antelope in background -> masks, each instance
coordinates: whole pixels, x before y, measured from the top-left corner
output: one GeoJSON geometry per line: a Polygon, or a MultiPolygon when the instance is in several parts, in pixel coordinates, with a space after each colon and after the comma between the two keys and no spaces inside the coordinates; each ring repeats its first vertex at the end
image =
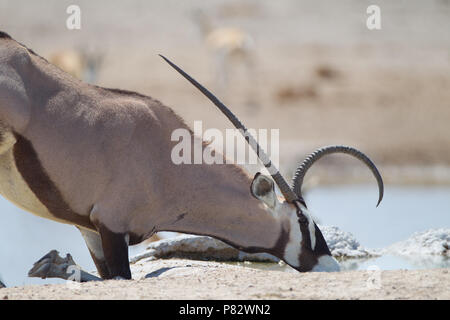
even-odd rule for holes
{"type": "MultiPolygon", "coordinates": [[[[102,279],[131,279],[127,246],[140,243],[159,231],[168,231],[211,236],[245,252],[267,252],[281,259],[298,271],[339,271],[339,264],[332,256],[320,230],[309,214],[301,192],[303,178],[310,166],[322,156],[337,152],[349,154],[364,162],[376,177],[379,188],[379,204],[383,195],[383,182],[374,164],[361,152],[349,147],[334,146],[320,149],[307,158],[298,168],[291,187],[234,114],[213,95],[171,62],[166,61],[205,94],[232,122],[243,134],[272,177],[258,173],[252,178],[237,165],[207,165],[173,164],[170,152],[177,143],[171,140],[172,131],[181,128],[191,130],[172,110],[153,98],[129,91],[103,88],[83,82],[62,71],[5,33],[0,33],[0,193],[18,206],[38,216],[74,226],[79,230],[84,239],[102,279]],[[279,198],[275,192],[275,182],[283,195],[279,198]]],[[[53,252],[38,261],[30,274],[34,276],[68,278],[67,266],[74,263],[69,256],[63,259],[53,252]]],[[[92,276],[86,275],[81,281],[94,280],[92,276]]],[[[192,144],[200,139],[192,135],[192,144]]]]}
{"type": "Polygon", "coordinates": [[[89,51],[85,49],[79,49],[75,50],[65,50],[54,53],[49,57],[49,62],[75,77],[88,83],[95,84],[97,81],[99,72],[101,68],[104,58],[104,54],[97,51],[89,51]]]}
{"type": "Polygon", "coordinates": [[[214,27],[210,19],[203,10],[197,9],[192,15],[194,21],[198,26],[205,44],[214,61],[215,73],[215,84],[217,89],[222,95],[226,95],[231,82],[231,74],[237,70],[236,66],[244,67],[247,79],[245,80],[253,86],[248,88],[250,97],[254,98],[255,84],[255,61],[256,57],[255,50],[255,43],[253,37],[247,32],[237,27],[214,27]]]}

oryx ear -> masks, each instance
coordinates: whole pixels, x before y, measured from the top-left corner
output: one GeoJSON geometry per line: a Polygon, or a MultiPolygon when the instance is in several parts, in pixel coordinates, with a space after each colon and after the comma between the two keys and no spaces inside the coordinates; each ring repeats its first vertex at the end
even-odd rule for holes
{"type": "Polygon", "coordinates": [[[252,182],[251,187],[251,192],[254,197],[264,202],[271,209],[275,208],[276,202],[277,201],[275,192],[274,188],[274,184],[273,180],[269,177],[262,174],[258,172],[255,176],[252,182]]]}

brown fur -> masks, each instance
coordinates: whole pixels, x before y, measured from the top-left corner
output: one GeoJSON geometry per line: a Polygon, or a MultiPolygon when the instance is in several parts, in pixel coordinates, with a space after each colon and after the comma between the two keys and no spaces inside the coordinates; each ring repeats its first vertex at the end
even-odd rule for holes
{"type": "Polygon", "coordinates": [[[13,153],[17,168],[33,192],[37,197],[57,219],[65,220],[73,224],[85,227],[85,228],[94,229],[94,227],[88,218],[84,216],[81,216],[72,211],[63,198],[59,191],[48,176],[45,170],[41,165],[37,155],[30,142],[25,138],[18,134],[14,134],[17,141],[14,146],[13,153]]]}

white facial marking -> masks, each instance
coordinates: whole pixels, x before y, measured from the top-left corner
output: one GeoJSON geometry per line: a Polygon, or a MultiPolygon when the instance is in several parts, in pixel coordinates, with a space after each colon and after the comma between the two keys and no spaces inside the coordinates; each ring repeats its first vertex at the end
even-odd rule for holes
{"type": "Polygon", "coordinates": [[[307,218],[309,223],[308,226],[309,231],[310,235],[311,245],[312,250],[316,249],[315,248],[316,242],[315,231],[315,227],[314,222],[308,210],[302,205],[301,204],[301,209],[303,213],[307,218]]]}
{"type": "Polygon", "coordinates": [[[322,255],[318,260],[318,264],[310,271],[317,272],[338,272],[340,271],[340,267],[338,262],[332,256],[326,255],[322,255]]]}
{"type": "Polygon", "coordinates": [[[289,221],[290,223],[290,237],[285,249],[284,258],[286,262],[295,267],[299,267],[299,258],[301,251],[301,246],[302,234],[300,229],[298,220],[297,216],[295,212],[291,212],[289,221]]]}

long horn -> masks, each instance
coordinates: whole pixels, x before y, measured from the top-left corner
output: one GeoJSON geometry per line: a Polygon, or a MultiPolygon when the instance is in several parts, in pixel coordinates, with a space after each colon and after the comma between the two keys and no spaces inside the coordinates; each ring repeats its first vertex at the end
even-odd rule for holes
{"type": "Polygon", "coordinates": [[[301,190],[303,182],[304,177],[310,167],[318,160],[324,156],[329,154],[336,153],[343,153],[348,154],[360,160],[366,164],[369,168],[377,180],[379,192],[379,197],[377,205],[378,206],[382,200],[384,191],[383,181],[381,176],[378,170],[375,165],[365,154],[358,150],[351,147],[345,146],[327,146],[319,149],[309,155],[297,169],[293,179],[293,188],[298,197],[302,197],[302,192],[301,190]]]}
{"type": "Polygon", "coordinates": [[[259,145],[254,138],[236,116],[217,98],[209,91],[200,84],[194,79],[173,63],[162,55],[160,55],[165,61],[177,71],[207,97],[212,102],[215,104],[240,132],[256,153],[261,161],[268,170],[274,180],[288,203],[298,200],[299,198],[294,192],[264,151],[259,145]]]}

